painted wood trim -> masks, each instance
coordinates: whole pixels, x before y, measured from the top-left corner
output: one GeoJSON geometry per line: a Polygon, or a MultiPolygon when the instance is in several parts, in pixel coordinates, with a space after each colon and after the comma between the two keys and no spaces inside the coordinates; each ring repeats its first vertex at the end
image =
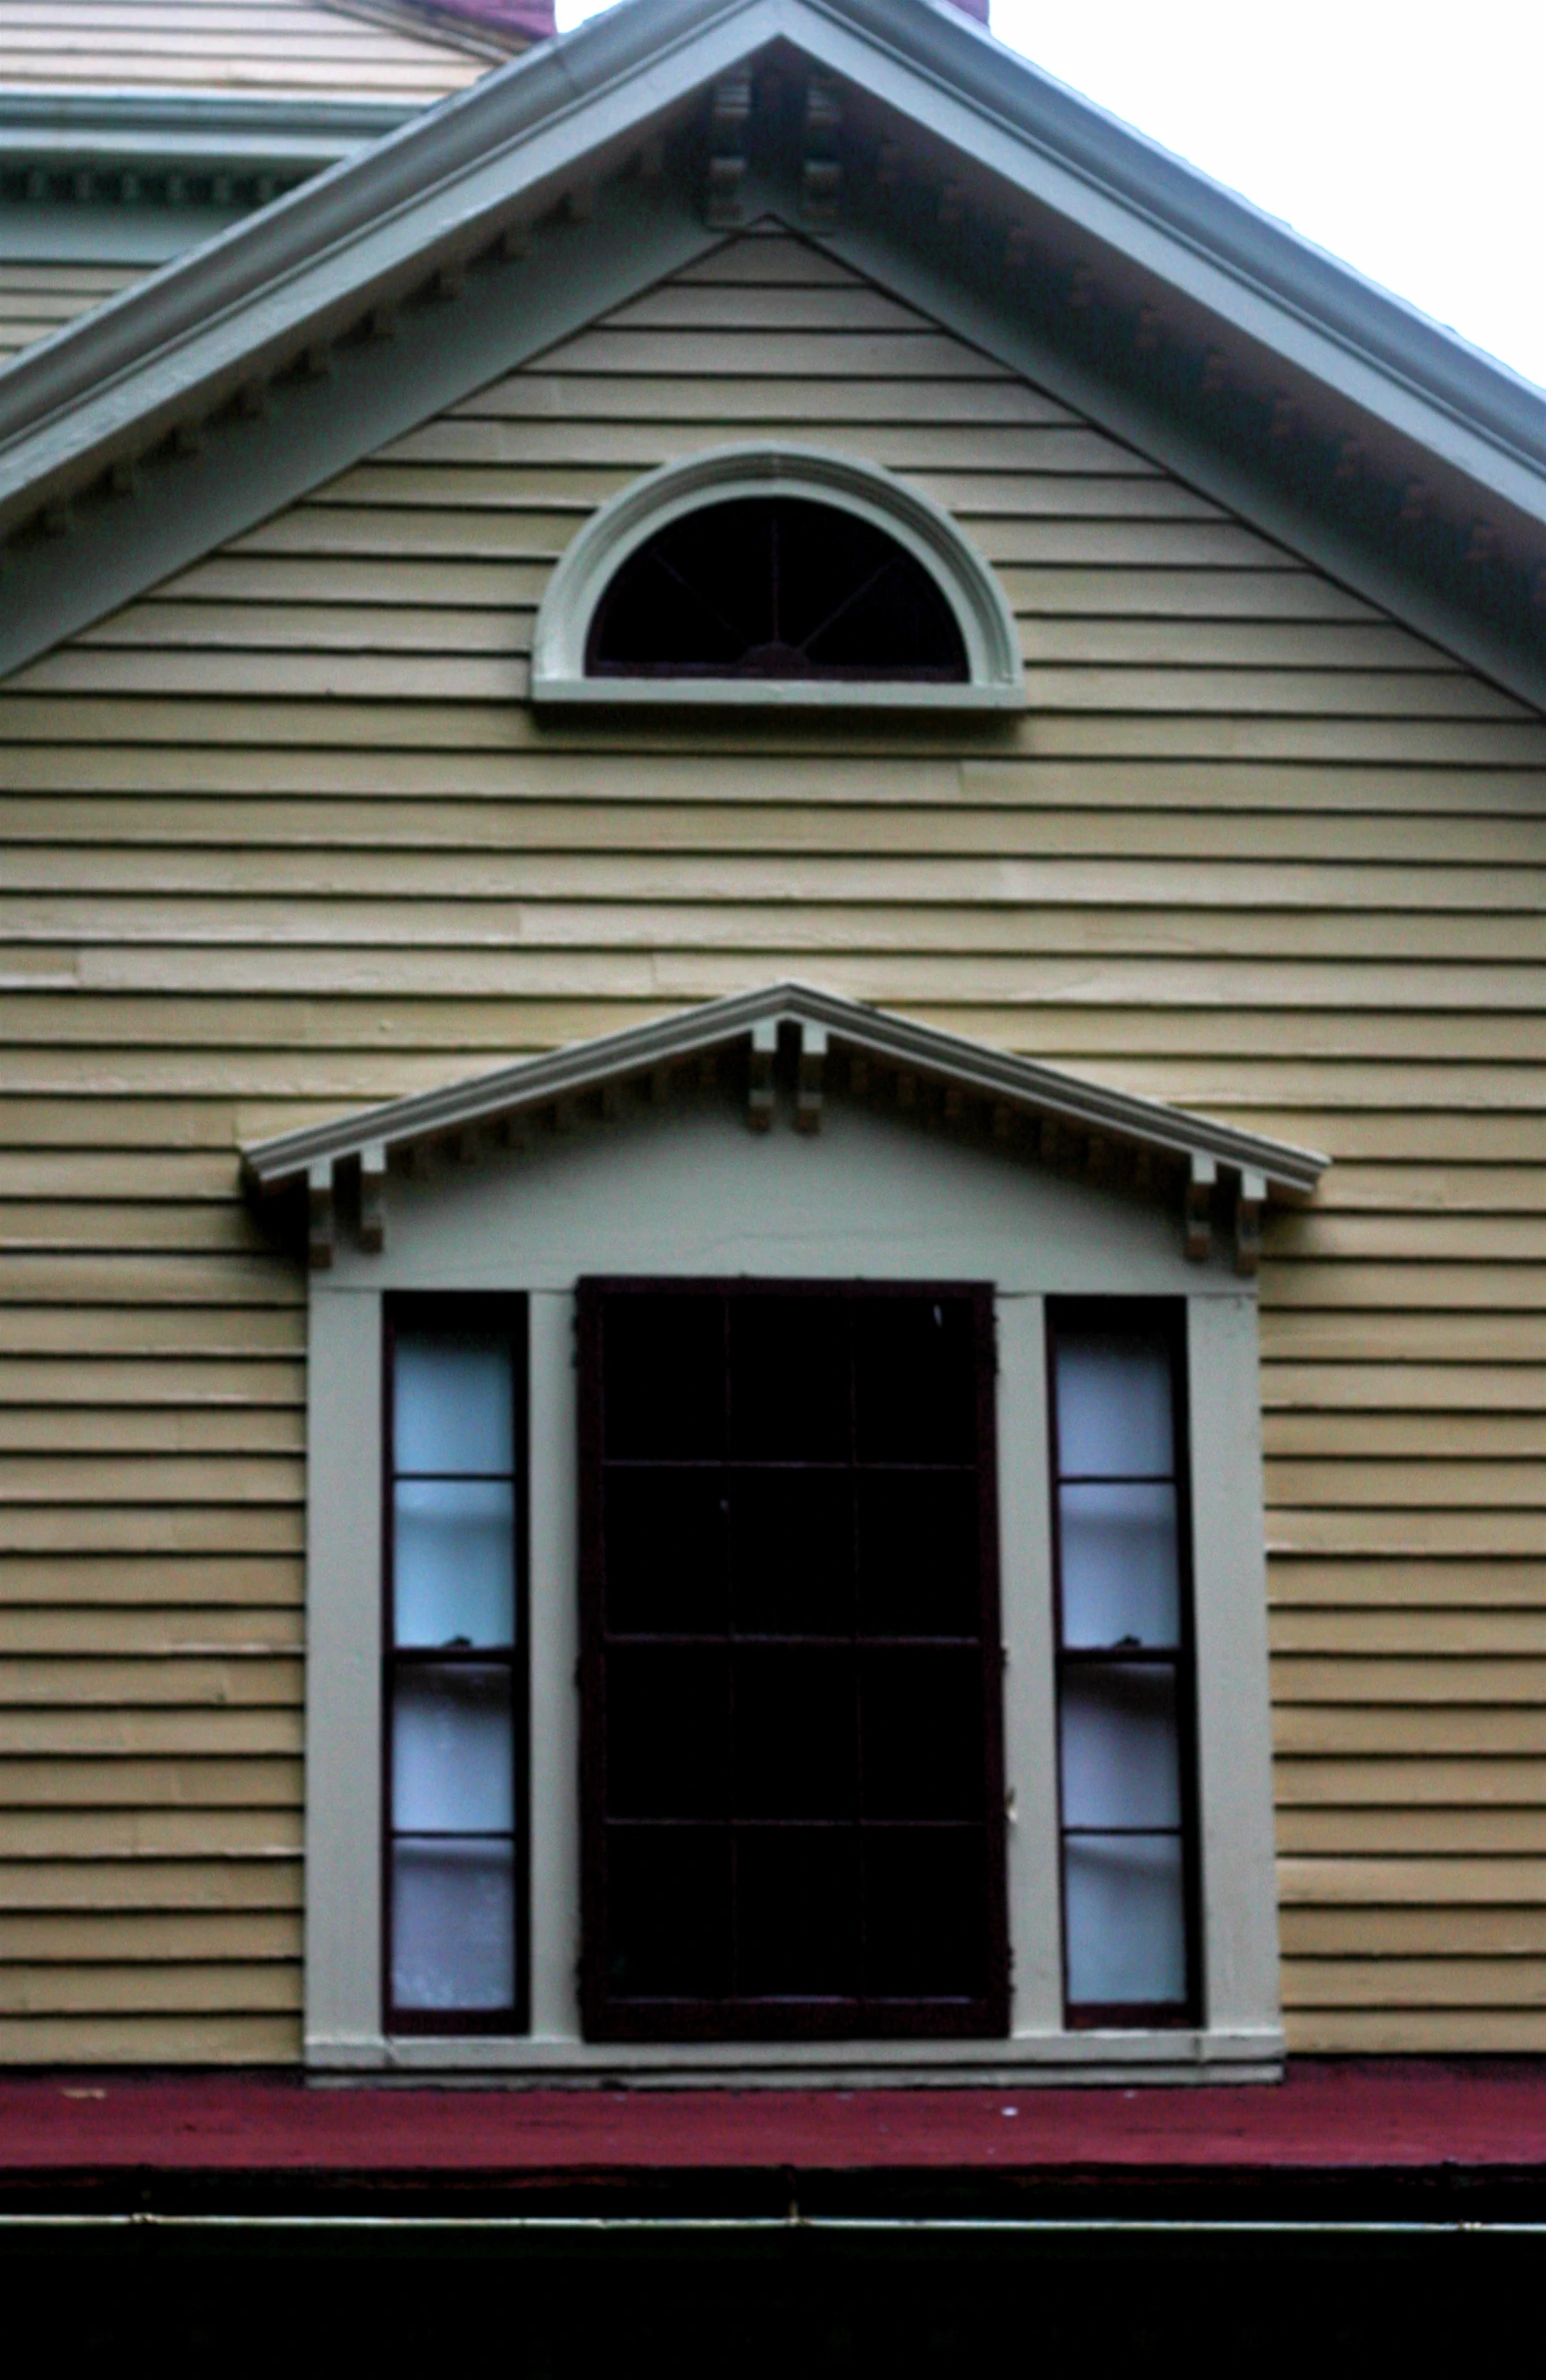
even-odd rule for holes
{"type": "Polygon", "coordinates": [[[311,1298],[308,1389],[306,1839],[305,1987],[307,2040],[366,2047],[381,2039],[381,1959],[382,1300],[375,1292],[332,1293],[320,1290],[311,1298]]]}
{"type": "Polygon", "coordinates": [[[255,1189],[272,1193],[320,1163],[358,1155],[368,1145],[398,1146],[573,1094],[751,1033],[758,1025],[783,1021],[822,1027],[854,1048],[940,1076],[983,1095],[1001,1097],[1193,1162],[1231,1165],[1294,1195],[1311,1192],[1330,1160],[1317,1153],[1242,1132],[1159,1101],[1115,1091],[1044,1063],[1016,1057],[803,984],[787,982],[695,1005],[678,1015],[507,1067],[439,1091],[417,1094],[367,1110],[338,1124],[307,1128],[248,1146],[244,1154],[245,1175],[255,1189]]]}
{"type": "Polygon", "coordinates": [[[1266,2028],[1278,2022],[1279,1979],[1267,1622],[1256,1302],[1246,1294],[1186,1300],[1204,2002],[1210,2024],[1229,2030],[1266,2028]]]}
{"type": "Polygon", "coordinates": [[[564,553],[539,608],[533,644],[531,693],[534,702],[840,708],[1020,709],[1025,699],[1017,629],[1006,599],[991,571],[942,507],[880,467],[830,451],[769,442],[714,449],[644,476],[599,509],[564,553]],[[911,555],[942,594],[961,633],[970,678],[963,684],[588,678],[584,661],[593,614],[615,573],[654,534],[706,505],[775,494],[833,506],[878,528],[911,555]]]}

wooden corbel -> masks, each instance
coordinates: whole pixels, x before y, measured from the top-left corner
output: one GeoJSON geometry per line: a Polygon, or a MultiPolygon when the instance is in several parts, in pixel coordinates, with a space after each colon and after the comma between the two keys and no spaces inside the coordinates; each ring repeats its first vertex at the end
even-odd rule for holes
{"type": "Polygon", "coordinates": [[[1210,1156],[1194,1152],[1191,1157],[1189,1175],[1185,1196],[1185,1255],[1193,1262],[1206,1262],[1211,1250],[1213,1193],[1217,1177],[1216,1161],[1210,1156]]]}
{"type": "Polygon", "coordinates": [[[799,1026],[799,1050],[794,1121],[796,1130],[809,1134],[819,1131],[823,1099],[822,1078],[827,1046],[827,1033],[823,1026],[802,1022],[799,1026]]]}
{"type": "Polygon", "coordinates": [[[383,1197],[388,1163],[385,1143],[368,1144],[361,1152],[360,1165],[358,1245],[364,1253],[380,1253],[384,1246],[385,1232],[383,1197]]]}
{"type": "Polygon", "coordinates": [[[777,1019],[766,1019],[753,1026],[750,1057],[748,1121],[753,1130],[765,1132],[771,1129],[774,1103],[773,1070],[777,1044],[777,1019]]]}
{"type": "Polygon", "coordinates": [[[312,1164],[308,1169],[309,1261],[311,1269],[330,1269],[334,1260],[334,1164],[330,1158],[312,1164]]]}
{"type": "Polygon", "coordinates": [[[1266,1183],[1262,1174],[1242,1169],[1235,1209],[1235,1272],[1242,1277],[1253,1277],[1258,1271],[1261,1249],[1262,1213],[1266,1198],[1266,1183]]]}

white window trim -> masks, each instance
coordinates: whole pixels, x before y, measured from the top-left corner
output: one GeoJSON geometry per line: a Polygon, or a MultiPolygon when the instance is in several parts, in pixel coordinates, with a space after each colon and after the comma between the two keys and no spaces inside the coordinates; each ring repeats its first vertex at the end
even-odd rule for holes
{"type": "Polygon", "coordinates": [[[1284,2052],[1279,2015],[1255,1295],[1215,1279],[1186,1298],[1206,2023],[1195,2029],[1067,2031],[1062,2022],[1051,1576],[1043,1295],[1000,1294],[997,1420],[1005,1677],[1005,1784],[1012,1797],[1008,1847],[1012,2031],[1000,2040],[767,2044],[590,2044],[581,2037],[578,1985],[580,1901],[576,1387],[572,1292],[540,1287],[530,1298],[531,2034],[520,2037],[386,2037],[381,2026],[382,1289],[314,1281],[311,1305],[308,1561],[306,2059],[314,2069],[484,2072],[509,2078],[624,2075],[731,2084],[933,2080],[1268,2079],[1284,2052]]]}
{"type": "Polygon", "coordinates": [[[861,708],[997,711],[1023,709],[1025,697],[1017,628],[1005,597],[990,570],[943,508],[888,472],[855,458],[787,445],[758,444],[719,449],[665,467],[631,484],[590,519],[557,565],[539,610],[533,645],[531,696],[535,704],[726,706],[761,708],[861,708]],[[961,684],[726,678],[587,677],[585,650],[595,608],[619,568],[657,531],[708,504],[769,495],[805,498],[850,513],[891,537],[925,569],[949,605],[964,642],[969,677],[961,684]]]}

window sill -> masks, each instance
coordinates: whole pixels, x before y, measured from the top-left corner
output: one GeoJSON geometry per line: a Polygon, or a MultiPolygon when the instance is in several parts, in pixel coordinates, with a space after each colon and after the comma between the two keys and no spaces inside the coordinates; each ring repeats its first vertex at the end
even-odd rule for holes
{"type": "Polygon", "coordinates": [[[771,2044],[592,2044],[564,2038],[471,2036],[384,2036],[307,2041],[306,2064],[316,2073],[413,2076],[440,2073],[507,2082],[745,2087],[899,2085],[1093,2084],[1119,2082],[1273,2081],[1282,2071],[1284,2040],[1280,2028],[1231,2030],[1181,2029],[1023,2034],[995,2040],[771,2044]]]}
{"type": "Polygon", "coordinates": [[[535,707],[701,707],[784,711],[791,710],[938,711],[952,714],[1019,712],[1027,706],[1023,686],[1018,683],[920,683],[828,680],[761,680],[749,678],[604,678],[534,675],[530,696],[535,707]]]}

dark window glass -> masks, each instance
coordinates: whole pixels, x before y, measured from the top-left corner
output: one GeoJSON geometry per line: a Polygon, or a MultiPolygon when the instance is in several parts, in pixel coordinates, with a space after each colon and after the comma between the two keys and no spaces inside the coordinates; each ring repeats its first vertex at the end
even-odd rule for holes
{"type": "Polygon", "coordinates": [[[588,2031],[604,2039],[1000,2032],[1007,2022],[992,1444],[990,1294],[970,1287],[582,1283],[581,1350],[584,1617],[585,2002],[588,2031]]]}
{"type": "Polygon", "coordinates": [[[524,1308],[510,1302],[401,1299],[389,1305],[387,1345],[387,1576],[385,1654],[386,2023],[396,2031],[515,2031],[525,2026],[525,1693],[523,1509],[524,1308]]]}
{"type": "Polygon", "coordinates": [[[1199,2000],[1185,1476],[1183,1345],[1178,1308],[1086,1303],[1051,1308],[1055,1533],[1058,1580],[1058,1712],[1066,2008],[1072,2024],[1188,2022],[1199,2000]]]}
{"type": "Polygon", "coordinates": [[[885,531],[839,508],[800,498],[742,498],[702,507],[663,528],[620,567],[594,614],[587,645],[587,675],[674,676],[962,682],[968,674],[962,637],[951,607],[928,571],[885,531]]]}

